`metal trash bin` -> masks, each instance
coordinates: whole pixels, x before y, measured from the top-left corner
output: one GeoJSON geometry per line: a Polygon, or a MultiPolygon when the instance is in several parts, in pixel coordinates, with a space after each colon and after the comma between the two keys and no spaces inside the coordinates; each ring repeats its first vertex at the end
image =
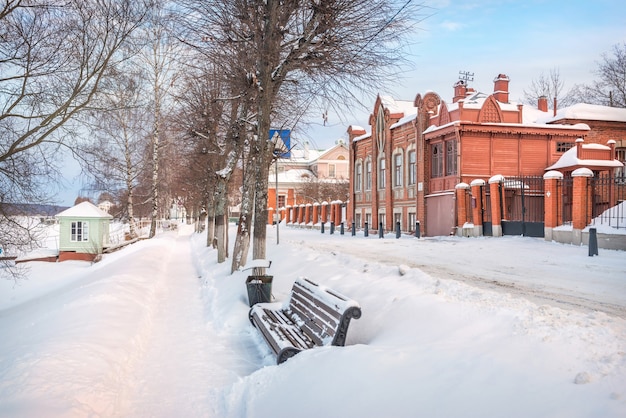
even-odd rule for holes
{"type": "Polygon", "coordinates": [[[271,302],[272,282],[274,276],[268,275],[250,275],[246,280],[246,284],[250,308],[257,303],[264,303],[271,302]]]}

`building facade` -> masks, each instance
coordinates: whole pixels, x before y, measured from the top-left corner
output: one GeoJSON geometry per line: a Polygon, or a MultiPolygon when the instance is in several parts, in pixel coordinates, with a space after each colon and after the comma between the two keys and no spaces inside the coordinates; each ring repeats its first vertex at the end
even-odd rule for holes
{"type": "MultiPolygon", "coordinates": [[[[273,163],[268,180],[268,223],[274,223],[278,216],[281,221],[288,216],[288,222],[292,223],[299,218],[303,219],[305,215],[292,213],[307,205],[320,205],[326,201],[346,200],[347,194],[342,196],[335,192],[333,185],[347,184],[349,176],[349,152],[345,142],[339,141],[333,147],[324,150],[311,149],[306,141],[301,149],[292,149],[290,158],[279,158],[273,163]],[[320,185],[331,186],[325,188],[328,192],[324,194],[316,193],[320,185]]],[[[302,222],[311,223],[312,215],[302,222]]]]}
{"type": "MultiPolygon", "coordinates": [[[[412,233],[419,227],[421,235],[447,235],[457,232],[459,221],[456,186],[460,184],[487,184],[496,175],[505,177],[542,176],[548,167],[556,163],[580,139],[591,144],[602,144],[614,140],[615,156],[622,159],[626,136],[626,109],[614,109],[601,106],[579,105],[549,113],[546,98],[540,99],[536,108],[509,102],[509,78],[502,73],[494,78],[493,92],[488,94],[476,91],[460,81],[455,84],[452,103],[448,104],[436,93],[418,94],[412,102],[398,101],[382,96],[378,96],[369,120],[369,131],[354,125],[348,128],[351,172],[347,223],[353,222],[356,228],[370,228],[391,231],[399,225],[402,231],[412,233]]],[[[503,208],[501,216],[505,217],[513,208],[503,208]]],[[[515,184],[510,184],[509,195],[515,195],[515,184]]]]}

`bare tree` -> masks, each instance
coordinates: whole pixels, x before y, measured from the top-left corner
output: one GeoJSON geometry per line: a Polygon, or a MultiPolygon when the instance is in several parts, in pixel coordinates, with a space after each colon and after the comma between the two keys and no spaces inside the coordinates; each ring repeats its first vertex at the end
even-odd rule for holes
{"type": "Polygon", "coordinates": [[[160,154],[162,147],[166,145],[161,142],[166,131],[162,128],[165,108],[173,104],[169,100],[171,91],[174,86],[177,74],[176,70],[178,65],[177,56],[180,44],[172,35],[167,25],[171,24],[169,13],[165,8],[165,1],[153,1],[150,16],[145,26],[144,35],[147,40],[145,50],[142,54],[147,71],[147,78],[150,82],[152,99],[151,107],[153,115],[151,136],[152,172],[151,195],[152,210],[149,237],[153,237],[156,233],[156,222],[159,215],[159,199],[160,169],[161,159],[160,154]]]}
{"type": "Polygon", "coordinates": [[[613,45],[612,53],[603,53],[601,61],[597,63],[595,74],[600,78],[589,85],[579,85],[575,86],[574,91],[577,101],[614,107],[626,108],[626,43],[613,45]]]}
{"type": "Polygon", "coordinates": [[[113,191],[124,190],[120,197],[124,199],[124,211],[129,223],[131,239],[138,236],[134,212],[135,190],[140,173],[145,169],[146,163],[144,145],[148,134],[146,127],[148,121],[145,104],[143,99],[144,93],[138,80],[143,78],[136,68],[131,67],[118,73],[116,77],[111,77],[106,84],[107,94],[102,94],[97,103],[99,108],[91,112],[87,121],[91,133],[89,142],[79,144],[79,155],[88,172],[103,189],[113,191]]]}
{"type": "Polygon", "coordinates": [[[239,50],[235,57],[240,58],[244,52],[248,57],[239,63],[248,82],[254,87],[256,120],[256,139],[251,142],[247,159],[249,163],[246,173],[256,179],[254,207],[253,258],[266,258],[267,182],[270,165],[273,159],[273,147],[269,140],[269,130],[280,107],[281,98],[290,97],[305,111],[313,101],[336,101],[351,96],[352,89],[362,91],[364,86],[370,86],[374,89],[380,88],[388,74],[385,69],[394,68],[401,58],[398,47],[417,9],[410,1],[360,0],[347,1],[341,0],[291,1],[269,0],[232,0],[228,1],[187,1],[187,19],[196,30],[195,40],[189,40],[199,48],[206,50],[239,50]]]}
{"type": "Polygon", "coordinates": [[[305,199],[307,203],[321,203],[325,201],[329,202],[335,200],[347,201],[349,197],[349,182],[346,180],[310,178],[308,180],[300,184],[297,189],[297,194],[305,199]]]}
{"type": "Polygon", "coordinates": [[[528,105],[536,106],[539,100],[539,98],[544,97],[547,99],[549,108],[553,109],[555,100],[556,100],[558,108],[573,104],[573,98],[571,92],[565,94],[563,93],[564,83],[561,78],[559,68],[554,68],[550,70],[548,75],[542,72],[538,78],[532,80],[531,86],[527,89],[524,90],[524,100],[528,105]]]}
{"type": "MultiPolygon", "coordinates": [[[[118,52],[143,19],[146,9],[143,1],[123,0],[102,0],[95,2],[76,0],[57,2],[33,0],[4,1],[0,10],[0,213],[5,202],[44,202],[49,198],[44,186],[50,184],[58,174],[55,164],[58,147],[64,144],[72,131],[70,124],[73,118],[87,107],[98,91],[102,81],[122,58],[118,52]]],[[[33,238],[25,228],[19,239],[14,234],[14,246],[27,245],[33,238]]],[[[6,216],[0,214],[0,221],[12,225],[6,216]]]]}

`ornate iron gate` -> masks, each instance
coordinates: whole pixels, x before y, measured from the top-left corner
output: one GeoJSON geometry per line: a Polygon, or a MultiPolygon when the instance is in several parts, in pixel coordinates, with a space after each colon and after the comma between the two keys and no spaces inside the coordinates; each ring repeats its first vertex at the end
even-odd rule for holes
{"type": "Polygon", "coordinates": [[[522,176],[520,177],[507,177],[500,187],[502,188],[503,210],[502,231],[503,235],[520,235],[534,237],[544,237],[544,181],[542,176],[522,176]]]}

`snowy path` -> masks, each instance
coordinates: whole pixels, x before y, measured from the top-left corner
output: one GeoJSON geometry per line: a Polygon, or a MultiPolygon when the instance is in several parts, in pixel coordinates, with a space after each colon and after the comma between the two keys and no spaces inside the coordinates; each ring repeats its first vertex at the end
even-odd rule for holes
{"type": "Polygon", "coordinates": [[[152,331],[145,348],[146,352],[137,365],[134,379],[122,405],[127,404],[119,416],[158,416],[163,417],[186,416],[215,416],[215,389],[233,382],[232,366],[226,362],[216,363],[214,359],[229,359],[227,349],[210,324],[204,320],[204,309],[200,289],[200,282],[191,257],[189,236],[178,235],[164,256],[161,274],[153,279],[160,281],[156,295],[158,304],[153,316],[152,331]],[[209,381],[210,387],[197,383],[209,381]]]}
{"type": "MultiPolygon", "coordinates": [[[[474,286],[528,299],[536,303],[585,312],[598,311],[626,319],[626,295],[622,278],[626,272],[626,259],[620,251],[600,250],[600,257],[589,257],[587,247],[560,244],[537,239],[514,237],[486,238],[459,240],[454,238],[392,239],[381,240],[376,246],[341,246],[339,250],[335,241],[316,234],[310,241],[302,242],[303,246],[322,252],[338,251],[371,262],[401,265],[420,269],[433,277],[456,280],[474,286]],[[565,264],[557,258],[549,256],[556,248],[570,264],[565,264]],[[573,277],[571,271],[572,263],[579,272],[587,272],[585,278],[573,277]],[[524,268],[519,268],[519,260],[523,260],[524,268]],[[455,258],[449,257],[454,252],[455,258]],[[467,249],[459,251],[459,247],[467,249]]],[[[349,239],[364,239],[343,237],[349,239]]]]}

